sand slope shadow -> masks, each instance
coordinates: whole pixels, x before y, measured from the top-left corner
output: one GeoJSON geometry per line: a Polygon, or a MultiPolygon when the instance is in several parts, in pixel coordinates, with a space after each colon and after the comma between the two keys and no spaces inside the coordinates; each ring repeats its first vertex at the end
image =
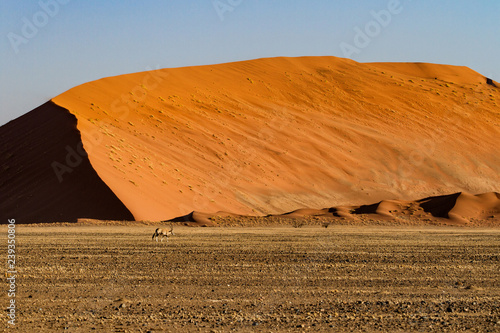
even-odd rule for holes
{"type": "Polygon", "coordinates": [[[34,110],[0,128],[0,197],[1,223],[7,223],[7,219],[16,219],[16,223],[65,222],[76,222],[78,218],[133,220],[132,214],[101,179],[93,168],[83,147],[80,134],[77,128],[77,118],[64,109],[51,102],[47,102],[34,110]]]}
{"type": "Polygon", "coordinates": [[[421,199],[417,201],[424,210],[426,212],[430,213],[433,217],[449,218],[449,212],[455,207],[457,200],[460,196],[461,192],[448,195],[434,196],[421,199]]]}

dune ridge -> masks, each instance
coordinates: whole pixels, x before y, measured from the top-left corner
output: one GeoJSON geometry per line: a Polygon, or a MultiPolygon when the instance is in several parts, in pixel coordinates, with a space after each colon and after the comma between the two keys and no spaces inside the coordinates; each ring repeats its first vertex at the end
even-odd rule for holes
{"type": "Polygon", "coordinates": [[[302,207],[318,208],[331,206],[356,205],[393,198],[419,198],[460,192],[485,193],[498,191],[500,162],[496,149],[499,136],[500,94],[497,83],[466,67],[429,64],[361,63],[334,57],[301,57],[297,58],[273,58],[206,66],[165,69],[106,78],[78,86],[54,98],[52,102],[71,113],[77,120],[76,126],[91,166],[98,176],[137,220],[166,220],[195,211],[229,211],[238,215],[281,214],[302,207]]]}

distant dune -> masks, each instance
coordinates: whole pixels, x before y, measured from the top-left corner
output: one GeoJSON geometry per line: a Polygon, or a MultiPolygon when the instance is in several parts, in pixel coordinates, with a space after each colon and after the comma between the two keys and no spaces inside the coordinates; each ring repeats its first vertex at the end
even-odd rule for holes
{"type": "Polygon", "coordinates": [[[194,211],[211,213],[221,211],[244,215],[281,214],[307,207],[313,211],[329,207],[353,207],[387,217],[401,203],[395,199],[409,200],[432,216],[463,222],[465,218],[487,218],[498,213],[498,206],[490,207],[482,201],[498,200],[500,173],[500,156],[498,152],[500,109],[500,85],[467,67],[416,63],[361,63],[333,57],[302,57],[262,59],[217,65],[158,70],[101,79],[78,86],[56,97],[50,102],[0,128],[1,204],[2,215],[27,222],[74,221],[78,218],[164,220],[187,215],[194,211]],[[443,199],[418,199],[444,195],[443,199]],[[466,193],[487,193],[478,197],[466,193]],[[378,202],[374,207],[360,205],[378,202]]]}
{"type": "Polygon", "coordinates": [[[330,224],[369,224],[385,222],[391,225],[439,225],[472,226],[500,226],[500,194],[492,192],[476,195],[472,195],[468,193],[460,192],[454,194],[430,197],[414,201],[396,200],[383,200],[375,204],[356,206],[342,206],[320,209],[300,209],[283,214],[269,215],[262,217],[239,215],[227,212],[206,213],[195,212],[165,221],[165,222],[180,223],[193,226],[235,225],[276,224],[292,218],[308,224],[321,224],[326,227],[330,224]]]}

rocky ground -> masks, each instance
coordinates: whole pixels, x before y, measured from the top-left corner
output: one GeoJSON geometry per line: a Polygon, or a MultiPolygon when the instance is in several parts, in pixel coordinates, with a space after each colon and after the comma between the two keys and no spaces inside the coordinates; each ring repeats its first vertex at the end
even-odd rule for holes
{"type": "MultiPolygon", "coordinates": [[[[54,330],[72,332],[136,332],[315,331],[405,331],[455,331],[500,332],[500,229],[487,229],[428,227],[365,227],[343,226],[293,228],[289,227],[201,228],[175,227],[175,235],[168,242],[156,243],[150,239],[155,227],[146,225],[98,226],[18,226],[16,230],[18,275],[16,300],[17,330],[27,332],[54,330]]],[[[5,291],[1,296],[5,309],[9,300],[5,291]]],[[[8,327],[6,314],[2,318],[2,327],[8,327]]],[[[7,252],[6,242],[2,242],[0,251],[7,252]]]]}

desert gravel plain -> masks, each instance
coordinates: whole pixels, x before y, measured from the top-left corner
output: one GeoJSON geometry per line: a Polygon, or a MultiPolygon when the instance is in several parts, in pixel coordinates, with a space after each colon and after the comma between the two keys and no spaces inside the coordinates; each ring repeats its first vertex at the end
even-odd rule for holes
{"type": "MultiPolygon", "coordinates": [[[[69,332],[204,332],[251,331],[274,332],[328,331],[439,332],[447,331],[500,332],[500,229],[442,227],[332,226],[325,228],[318,226],[233,227],[195,228],[175,226],[175,234],[168,242],[156,243],[150,239],[156,225],[74,225],[70,226],[52,225],[41,226],[21,225],[17,227],[17,255],[18,259],[17,328],[20,332],[64,331],[69,332]]],[[[2,293],[3,305],[8,303],[7,293],[2,293]]],[[[7,327],[7,317],[2,315],[2,327],[7,327]]],[[[2,242],[1,248],[6,254],[6,242],[2,242]]]]}

